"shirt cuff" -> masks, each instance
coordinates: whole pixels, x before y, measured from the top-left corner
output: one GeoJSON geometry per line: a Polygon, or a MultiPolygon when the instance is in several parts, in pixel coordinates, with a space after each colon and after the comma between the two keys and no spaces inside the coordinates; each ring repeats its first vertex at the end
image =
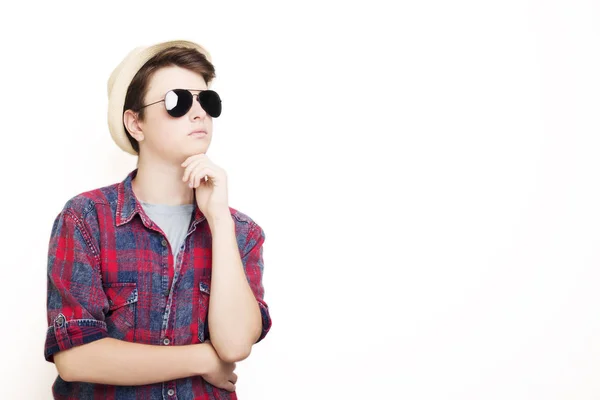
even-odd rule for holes
{"type": "Polygon", "coordinates": [[[270,315],[270,313],[268,307],[264,301],[258,300],[258,302],[261,314],[262,320],[262,332],[256,343],[260,342],[266,335],[269,331],[272,325],[272,321],[270,315]]]}
{"type": "Polygon", "coordinates": [[[76,346],[92,342],[109,336],[105,322],[93,319],[80,319],[67,321],[64,315],[61,312],[54,320],[53,325],[48,328],[45,344],[45,359],[50,362],[54,362],[53,355],[58,352],[69,349],[76,346]]]}

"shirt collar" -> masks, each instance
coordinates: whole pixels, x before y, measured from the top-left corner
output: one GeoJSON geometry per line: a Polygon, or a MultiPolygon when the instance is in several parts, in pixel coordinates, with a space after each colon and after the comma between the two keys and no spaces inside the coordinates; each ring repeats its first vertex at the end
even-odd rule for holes
{"type": "MultiPolygon", "coordinates": [[[[132,180],[137,175],[138,167],[128,174],[124,180],[118,184],[117,189],[116,223],[118,227],[130,221],[138,212],[145,226],[149,228],[153,226],[154,224],[144,211],[139,201],[136,197],[132,189],[132,180]]],[[[200,210],[196,202],[195,189],[194,191],[194,214],[191,228],[206,218],[200,210]]]]}

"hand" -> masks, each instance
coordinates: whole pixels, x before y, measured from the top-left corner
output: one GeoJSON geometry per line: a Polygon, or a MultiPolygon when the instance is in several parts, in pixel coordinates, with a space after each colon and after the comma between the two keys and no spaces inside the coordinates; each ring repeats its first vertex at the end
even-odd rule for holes
{"type": "Polygon", "coordinates": [[[236,390],[237,375],[233,372],[236,367],[236,363],[227,363],[220,359],[210,340],[207,339],[202,343],[207,345],[206,347],[210,352],[207,358],[209,360],[206,367],[208,372],[201,375],[207,382],[215,386],[232,392],[236,390]]]}
{"type": "Polygon", "coordinates": [[[210,160],[205,153],[189,156],[181,165],[184,169],[182,181],[189,182],[190,188],[195,188],[196,192],[196,201],[200,210],[208,218],[213,217],[220,213],[230,215],[228,201],[227,178],[226,172],[210,160]]]}

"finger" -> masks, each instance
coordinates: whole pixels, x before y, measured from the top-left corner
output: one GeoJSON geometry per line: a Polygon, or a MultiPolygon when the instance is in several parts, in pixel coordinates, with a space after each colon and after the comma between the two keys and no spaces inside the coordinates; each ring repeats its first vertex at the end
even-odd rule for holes
{"type": "Polygon", "coordinates": [[[198,165],[199,165],[204,161],[200,159],[201,160],[195,160],[189,164],[187,166],[184,172],[182,180],[185,182],[185,181],[189,179],[190,175],[193,171],[197,169],[198,165]]]}
{"type": "Polygon", "coordinates": [[[186,167],[187,166],[192,162],[197,159],[195,155],[187,158],[181,165],[182,167],[186,167]]]}
{"type": "Polygon", "coordinates": [[[194,179],[197,171],[193,170],[188,177],[188,186],[191,188],[195,187],[194,186],[194,179]]]}
{"type": "Polygon", "coordinates": [[[201,173],[196,173],[194,177],[194,187],[196,188],[200,185],[200,181],[202,176],[201,173]]]}
{"type": "Polygon", "coordinates": [[[207,177],[205,171],[204,173],[204,169],[203,169],[199,171],[194,171],[194,172],[190,178],[190,184],[195,188],[199,187],[202,180],[206,181],[208,177],[207,177]]]}
{"type": "Polygon", "coordinates": [[[208,181],[208,176],[205,175],[201,173],[197,173],[194,177],[194,183],[193,187],[195,188],[199,187],[202,181],[204,180],[205,182],[208,181]]]}
{"type": "Polygon", "coordinates": [[[193,169],[192,172],[191,170],[187,176],[186,177],[184,173],[184,179],[186,179],[189,187],[192,188],[193,184],[193,179],[195,171],[193,169]]]}
{"type": "Polygon", "coordinates": [[[208,179],[214,180],[216,176],[214,170],[209,167],[205,167],[199,170],[199,174],[201,178],[205,177],[205,181],[208,181],[208,179]]]}
{"type": "Polygon", "coordinates": [[[198,154],[191,156],[186,159],[181,165],[183,167],[187,166],[188,165],[193,161],[197,159],[202,156],[204,155],[202,154],[198,154]]]}
{"type": "Polygon", "coordinates": [[[232,375],[230,379],[229,379],[234,385],[237,382],[238,378],[237,374],[233,373],[232,374],[232,375]]]}

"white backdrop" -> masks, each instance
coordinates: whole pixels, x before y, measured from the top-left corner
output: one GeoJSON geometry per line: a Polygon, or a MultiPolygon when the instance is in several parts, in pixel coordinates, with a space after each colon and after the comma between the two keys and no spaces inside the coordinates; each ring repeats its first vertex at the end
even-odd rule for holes
{"type": "Polygon", "coordinates": [[[2,204],[0,264],[2,276],[1,383],[3,399],[49,399],[56,369],[44,360],[47,246],[53,220],[68,199],[84,191],[121,181],[135,165],[135,158],[119,150],[110,138],[106,121],[106,82],[111,71],[132,48],[170,39],[189,39],[207,46],[218,73],[213,87],[223,97],[223,115],[214,122],[214,137],[208,156],[228,172],[230,205],[251,217],[264,228],[265,295],[273,320],[272,331],[237,368],[239,399],[328,399],[575,400],[600,399],[599,243],[600,239],[600,118],[600,2],[589,0],[539,0],[467,1],[417,1],[188,2],[14,3],[0,15],[1,69],[0,79],[2,204]]]}

